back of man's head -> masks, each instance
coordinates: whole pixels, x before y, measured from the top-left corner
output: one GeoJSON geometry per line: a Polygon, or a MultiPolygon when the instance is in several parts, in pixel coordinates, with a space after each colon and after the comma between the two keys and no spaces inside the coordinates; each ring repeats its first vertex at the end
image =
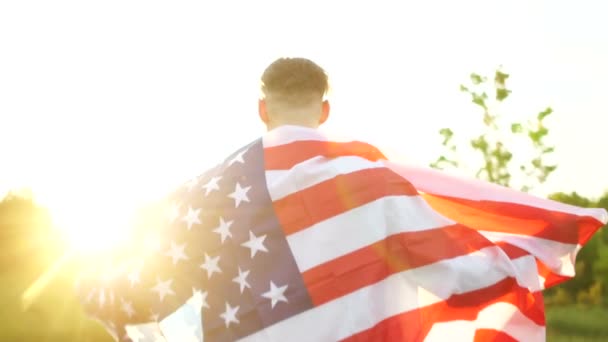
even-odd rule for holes
{"type": "Polygon", "coordinates": [[[299,125],[315,127],[326,120],[329,110],[329,105],[324,99],[329,87],[327,75],[322,68],[310,60],[303,58],[280,58],[268,66],[261,77],[261,88],[262,98],[260,102],[260,116],[270,129],[285,124],[299,125]]]}

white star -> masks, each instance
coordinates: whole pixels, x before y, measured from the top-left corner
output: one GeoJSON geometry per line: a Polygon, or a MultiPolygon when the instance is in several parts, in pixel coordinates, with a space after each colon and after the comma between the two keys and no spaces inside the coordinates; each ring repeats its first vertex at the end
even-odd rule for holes
{"type": "Polygon", "coordinates": [[[247,192],[250,190],[251,186],[246,187],[244,188],[243,189],[237,181],[235,188],[235,191],[227,196],[230,197],[234,199],[235,201],[235,208],[239,208],[238,207],[242,201],[249,202],[250,202],[248,197],[247,196],[247,192]]]}
{"type": "Polygon", "coordinates": [[[171,205],[167,212],[167,218],[169,221],[169,223],[173,223],[179,216],[180,207],[181,205],[179,203],[175,202],[171,204],[171,205]]]}
{"type": "Polygon", "coordinates": [[[205,196],[207,196],[210,192],[214,190],[218,190],[219,192],[219,188],[218,181],[222,179],[222,177],[220,176],[214,176],[204,185],[202,187],[205,191],[205,196]]]}
{"type": "Polygon", "coordinates": [[[288,285],[285,285],[280,287],[276,287],[274,283],[271,280],[270,285],[270,290],[262,295],[262,296],[271,300],[271,307],[274,308],[274,307],[279,301],[288,302],[285,296],[284,295],[285,290],[287,289],[288,285]]]}
{"type": "Polygon", "coordinates": [[[102,287],[99,292],[98,303],[99,301],[99,307],[102,308],[105,304],[106,300],[105,295],[105,291],[102,287]]]}
{"type": "Polygon", "coordinates": [[[164,255],[172,257],[172,261],[175,266],[179,260],[188,260],[188,258],[185,253],[184,250],[186,245],[185,243],[181,245],[176,245],[172,240],[171,242],[171,246],[169,251],[164,255]]]}
{"type": "Polygon", "coordinates": [[[157,292],[158,292],[160,299],[161,303],[162,302],[165,296],[168,295],[175,295],[175,293],[171,288],[171,286],[173,279],[169,279],[163,282],[160,281],[160,279],[157,279],[157,283],[156,286],[151,289],[152,291],[157,292]]]}
{"type": "Polygon", "coordinates": [[[245,149],[237,154],[236,156],[229,161],[228,166],[230,166],[235,163],[237,162],[242,163],[244,163],[243,156],[247,153],[249,149],[245,149]]]}
{"type": "Polygon", "coordinates": [[[155,313],[151,311],[152,312],[150,316],[150,320],[154,322],[157,322],[160,316],[158,313],[155,313]]]}
{"type": "Polygon", "coordinates": [[[249,283],[247,282],[246,278],[248,275],[250,271],[248,270],[244,271],[241,271],[240,266],[238,269],[239,275],[233,279],[233,282],[237,282],[240,286],[240,291],[242,295],[243,292],[245,287],[246,288],[251,288],[249,283]]]}
{"type": "Polygon", "coordinates": [[[187,222],[188,226],[187,229],[190,230],[193,224],[201,224],[201,222],[199,218],[199,216],[201,209],[199,208],[195,210],[191,209],[193,208],[191,207],[188,208],[188,213],[181,220],[187,222]]]}
{"type": "Polygon", "coordinates": [[[128,337],[134,342],[138,342],[145,337],[141,331],[135,326],[130,325],[126,325],[126,332],[128,337]]]}
{"type": "Polygon", "coordinates": [[[235,323],[240,323],[238,319],[236,317],[236,313],[239,309],[239,305],[234,308],[232,308],[226,301],[226,310],[224,313],[220,314],[220,317],[224,319],[226,327],[227,328],[229,327],[230,323],[234,322],[235,323]]]}
{"type": "Polygon", "coordinates": [[[208,308],[209,308],[209,306],[206,300],[208,293],[207,291],[203,291],[199,290],[193,288],[193,296],[186,302],[190,305],[193,306],[196,311],[200,311],[203,307],[208,308]]]}
{"type": "Polygon", "coordinates": [[[260,251],[269,252],[263,244],[264,241],[267,235],[263,235],[259,237],[255,236],[251,230],[249,235],[250,237],[249,241],[246,242],[240,245],[251,249],[251,259],[255,256],[258,251],[260,251]]]}
{"type": "Polygon", "coordinates": [[[121,311],[125,312],[129,319],[130,318],[135,314],[135,310],[134,310],[131,302],[127,301],[125,301],[121,299],[121,311]]]}
{"type": "Polygon", "coordinates": [[[205,262],[199,266],[207,271],[208,278],[211,278],[212,274],[215,273],[221,273],[221,269],[219,268],[218,264],[220,257],[218,256],[214,258],[210,258],[205,252],[205,262]]]}
{"type": "Polygon", "coordinates": [[[233,221],[231,221],[225,222],[221,216],[220,219],[220,223],[218,227],[213,230],[213,232],[220,234],[222,244],[228,236],[232,238],[232,234],[229,230],[230,226],[232,225],[233,221]]]}
{"type": "Polygon", "coordinates": [[[188,188],[188,192],[190,192],[197,184],[198,186],[199,181],[198,177],[196,177],[187,182],[185,186],[188,188]]]}
{"type": "Polygon", "coordinates": [[[135,284],[140,283],[140,279],[141,265],[140,267],[134,268],[127,276],[128,279],[130,283],[130,287],[133,288],[135,284]]]}

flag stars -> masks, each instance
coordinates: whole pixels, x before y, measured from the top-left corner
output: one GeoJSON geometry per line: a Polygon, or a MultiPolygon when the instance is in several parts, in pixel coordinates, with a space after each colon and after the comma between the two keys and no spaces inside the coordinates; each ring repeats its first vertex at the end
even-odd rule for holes
{"type": "Polygon", "coordinates": [[[266,237],[266,235],[261,235],[263,236],[256,237],[250,229],[250,234],[249,232],[250,239],[246,242],[242,244],[241,245],[250,249],[251,254],[250,254],[252,259],[255,255],[256,255],[258,251],[268,252],[267,248],[265,247],[263,243],[266,237]]]}
{"type": "Polygon", "coordinates": [[[199,184],[199,180],[198,177],[196,177],[187,182],[185,186],[187,187],[187,191],[190,192],[191,192],[193,188],[197,186],[199,184]]]}
{"type": "Polygon", "coordinates": [[[239,267],[238,269],[239,275],[233,279],[233,282],[239,284],[241,294],[242,294],[245,288],[251,288],[249,283],[247,282],[246,278],[249,274],[250,272],[249,270],[243,271],[239,267]]]}
{"type": "Polygon", "coordinates": [[[141,282],[140,278],[141,268],[142,268],[141,265],[140,266],[133,269],[127,276],[127,278],[130,284],[131,289],[132,288],[137,284],[141,282]]]}
{"type": "Polygon", "coordinates": [[[247,197],[247,193],[251,188],[251,186],[250,186],[244,188],[237,182],[235,186],[235,191],[227,196],[235,200],[235,208],[238,208],[242,201],[243,202],[250,202],[249,198],[247,197]]]}
{"type": "Polygon", "coordinates": [[[152,289],[152,291],[156,292],[160,295],[159,296],[161,303],[167,295],[175,295],[175,292],[171,289],[171,285],[173,281],[173,279],[169,279],[165,281],[160,281],[160,279],[157,279],[157,283],[152,289]]]}
{"type": "Polygon", "coordinates": [[[285,302],[287,303],[288,301],[285,296],[284,293],[289,285],[283,285],[285,286],[277,287],[271,280],[270,283],[270,290],[261,296],[271,300],[271,306],[273,309],[275,305],[280,301],[285,302]]]}
{"type": "Polygon", "coordinates": [[[207,301],[208,292],[206,291],[196,290],[198,289],[193,288],[193,293],[192,297],[186,302],[193,307],[196,311],[200,311],[203,308],[209,308],[207,301]]]}
{"type": "Polygon", "coordinates": [[[224,313],[220,314],[220,317],[224,319],[225,324],[227,329],[229,327],[230,323],[236,323],[236,324],[240,323],[238,319],[236,318],[236,314],[239,309],[239,305],[233,308],[226,302],[225,307],[226,307],[226,311],[224,313]]]}
{"type": "Polygon", "coordinates": [[[130,318],[135,314],[135,310],[134,310],[131,302],[127,301],[121,299],[121,311],[122,311],[126,314],[128,318],[130,318]]]}
{"type": "Polygon", "coordinates": [[[102,289],[100,289],[98,299],[99,307],[102,308],[105,304],[106,300],[105,291],[102,287],[102,289]]]}
{"type": "Polygon", "coordinates": [[[186,244],[176,245],[172,240],[170,250],[164,255],[171,257],[172,259],[173,265],[175,265],[181,260],[187,260],[189,259],[185,253],[184,249],[185,249],[186,244]]]}
{"type": "Polygon", "coordinates": [[[205,255],[205,259],[204,263],[199,266],[207,271],[208,280],[209,279],[210,279],[213,274],[216,273],[221,273],[221,270],[218,264],[220,258],[221,257],[217,256],[214,258],[209,257],[209,256],[206,252],[205,255]]]}
{"type": "Polygon", "coordinates": [[[191,206],[190,208],[189,206],[187,214],[181,220],[187,223],[187,229],[190,230],[193,224],[201,224],[199,217],[201,209],[199,208],[194,210],[191,206]]]}
{"type": "Polygon", "coordinates": [[[181,206],[179,203],[175,202],[173,203],[171,203],[170,207],[167,212],[167,218],[169,222],[169,223],[173,223],[179,216],[180,212],[180,208],[181,206]]]}
{"type": "Polygon", "coordinates": [[[221,241],[222,245],[227,237],[231,237],[232,239],[232,234],[229,229],[230,227],[233,223],[233,221],[231,221],[225,222],[223,218],[221,216],[220,219],[220,223],[218,227],[213,230],[213,232],[220,234],[221,241]]]}
{"type": "Polygon", "coordinates": [[[230,166],[236,163],[244,163],[244,161],[243,156],[247,153],[249,149],[244,149],[244,150],[240,152],[233,158],[229,161],[228,166],[230,166]]]}
{"type": "Polygon", "coordinates": [[[160,314],[156,313],[151,311],[150,318],[149,316],[150,321],[154,322],[158,322],[159,318],[160,318],[160,314]]]}
{"type": "Polygon", "coordinates": [[[201,187],[205,190],[205,196],[210,195],[208,194],[215,190],[218,191],[220,190],[218,182],[223,178],[220,176],[214,176],[205,184],[201,187]]]}

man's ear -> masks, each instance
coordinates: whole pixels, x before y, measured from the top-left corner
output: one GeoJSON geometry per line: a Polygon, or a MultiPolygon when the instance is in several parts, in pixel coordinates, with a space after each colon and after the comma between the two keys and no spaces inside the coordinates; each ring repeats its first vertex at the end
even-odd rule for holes
{"type": "Polygon", "coordinates": [[[329,116],[330,110],[330,104],[328,100],[324,100],[322,104],[322,111],[321,116],[319,120],[319,123],[320,125],[326,122],[329,116]]]}
{"type": "Polygon", "coordinates": [[[260,99],[258,102],[258,113],[261,120],[267,125],[268,125],[269,121],[269,117],[268,115],[266,103],[264,99],[260,99]]]}

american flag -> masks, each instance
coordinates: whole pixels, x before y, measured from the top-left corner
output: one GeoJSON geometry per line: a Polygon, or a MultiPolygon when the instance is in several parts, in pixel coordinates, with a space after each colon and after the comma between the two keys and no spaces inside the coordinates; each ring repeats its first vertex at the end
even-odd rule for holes
{"type": "Polygon", "coordinates": [[[331,142],[317,130],[284,125],[234,153],[221,164],[184,185],[168,198],[169,209],[154,252],[127,265],[116,273],[87,279],[81,286],[82,300],[88,312],[103,323],[118,341],[397,341],[489,340],[494,339],[544,341],[545,323],[541,290],[574,276],[575,253],[607,219],[606,211],[573,207],[484,183],[453,178],[439,172],[391,163],[372,145],[358,142],[331,142]]]}

